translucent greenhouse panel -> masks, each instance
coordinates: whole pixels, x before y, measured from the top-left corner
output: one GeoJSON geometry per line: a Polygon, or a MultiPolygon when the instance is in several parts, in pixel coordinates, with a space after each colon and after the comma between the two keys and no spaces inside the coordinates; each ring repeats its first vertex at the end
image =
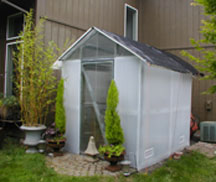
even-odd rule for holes
{"type": "Polygon", "coordinates": [[[80,50],[82,49],[78,48],[74,51],[75,52],[70,53],[66,60],[73,60],[80,59],[80,50]]]}
{"type": "Polygon", "coordinates": [[[74,52],[73,48],[71,52],[66,56],[65,60],[70,60],[81,59],[86,60],[102,58],[113,58],[117,56],[133,56],[131,53],[122,47],[115,43],[105,36],[97,32],[89,36],[88,36],[87,40],[83,42],[78,44],[74,52]]]}
{"type": "Polygon", "coordinates": [[[116,53],[117,51],[117,56],[120,56],[118,57],[123,56],[133,56],[132,53],[131,53],[121,46],[117,45],[117,49],[116,53]]]}
{"type": "Polygon", "coordinates": [[[65,149],[70,152],[77,153],[77,155],[80,151],[79,149],[80,139],[80,89],[80,84],[81,80],[80,76],[81,69],[80,71],[81,64],[80,66],[81,61],[79,60],[76,60],[72,61],[64,61],[62,67],[62,76],[65,81],[64,99],[64,103],[66,114],[66,137],[67,139],[65,149]]]}
{"type": "Polygon", "coordinates": [[[180,150],[189,145],[190,136],[189,135],[190,127],[190,123],[191,103],[191,86],[192,80],[191,75],[186,74],[176,73],[177,76],[175,78],[175,83],[173,83],[173,96],[172,109],[173,107],[172,114],[172,119],[171,138],[173,139],[170,145],[171,145],[171,151],[172,153],[176,151],[176,150],[180,150]],[[174,84],[177,83],[179,84],[174,84]]]}
{"type": "Polygon", "coordinates": [[[151,66],[145,66],[142,78],[143,78],[142,83],[142,105],[141,109],[142,113],[142,119],[140,127],[140,132],[139,165],[138,170],[151,165],[159,161],[164,158],[169,156],[170,150],[169,152],[170,128],[170,106],[171,98],[170,100],[171,90],[171,76],[170,72],[162,68],[155,67],[151,66]]]}
{"type": "Polygon", "coordinates": [[[125,141],[124,146],[125,144],[127,154],[132,162],[132,164],[135,168],[137,161],[137,132],[139,127],[138,124],[139,115],[140,111],[139,102],[139,95],[140,85],[139,81],[140,79],[141,65],[141,61],[135,57],[118,57],[116,58],[115,59],[115,66],[114,64],[115,72],[114,70],[115,79],[119,92],[119,102],[118,109],[121,120],[121,124],[123,128],[124,132],[125,141]]]}
{"type": "Polygon", "coordinates": [[[88,58],[86,59],[91,58],[95,58],[97,57],[98,43],[98,33],[95,34],[88,40],[82,45],[82,57],[83,59],[88,58]]]}
{"type": "Polygon", "coordinates": [[[115,47],[115,43],[99,33],[98,34],[98,57],[114,57],[115,52],[114,51],[115,47]]]}
{"type": "Polygon", "coordinates": [[[90,136],[94,136],[97,148],[98,147],[103,144],[104,144],[105,140],[105,125],[104,118],[106,106],[106,99],[108,90],[110,83],[113,78],[113,60],[103,62],[99,61],[89,62],[87,61],[82,63],[82,94],[81,99],[82,97],[81,105],[82,109],[81,126],[81,141],[80,146],[82,152],[86,149],[90,136]]]}
{"type": "Polygon", "coordinates": [[[140,128],[139,159],[138,169],[144,168],[154,164],[170,156],[174,152],[180,149],[182,149],[189,144],[189,129],[190,123],[191,89],[191,75],[179,73],[158,67],[149,66],[145,66],[144,68],[142,86],[142,119],[140,128]]]}

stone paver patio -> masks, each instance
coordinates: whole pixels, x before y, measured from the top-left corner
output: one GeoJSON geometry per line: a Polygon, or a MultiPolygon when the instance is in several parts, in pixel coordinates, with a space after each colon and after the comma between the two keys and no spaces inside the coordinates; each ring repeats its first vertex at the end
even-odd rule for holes
{"type": "Polygon", "coordinates": [[[116,176],[121,174],[123,172],[121,171],[113,173],[106,170],[105,169],[106,166],[110,164],[108,162],[97,159],[94,159],[90,157],[81,155],[77,155],[69,153],[67,153],[63,155],[65,156],[57,157],[47,157],[47,165],[53,168],[57,173],[74,176],[85,176],[104,175],[108,176],[106,175],[116,176]]]}
{"type": "Polygon", "coordinates": [[[210,158],[212,158],[216,156],[216,144],[203,142],[199,142],[186,148],[186,150],[191,151],[197,151],[210,158]]]}
{"type": "MultiPolygon", "coordinates": [[[[58,173],[73,176],[92,176],[96,175],[101,176],[101,175],[108,176],[117,176],[123,173],[121,171],[113,173],[106,170],[105,171],[105,167],[110,164],[109,163],[105,161],[82,155],[77,155],[69,153],[65,153],[64,156],[58,157],[46,157],[47,165],[53,168],[58,173]]],[[[216,144],[212,144],[203,142],[199,142],[186,148],[186,151],[197,151],[205,155],[210,158],[211,158],[216,156],[216,144]]],[[[148,173],[163,165],[164,161],[162,161],[152,166],[147,169],[148,173]]],[[[144,169],[139,172],[146,172],[146,169],[144,169]]],[[[134,172],[134,169],[132,169],[132,172],[134,172]]]]}

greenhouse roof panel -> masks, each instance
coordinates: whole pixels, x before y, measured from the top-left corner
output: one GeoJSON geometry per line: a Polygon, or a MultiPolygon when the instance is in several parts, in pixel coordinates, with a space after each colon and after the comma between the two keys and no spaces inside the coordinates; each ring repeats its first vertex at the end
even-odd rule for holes
{"type": "Polygon", "coordinates": [[[138,56],[147,62],[151,64],[160,66],[176,71],[184,73],[191,73],[196,75],[200,73],[193,67],[193,66],[186,62],[182,59],[170,53],[161,50],[147,44],[141,43],[116,34],[114,33],[108,32],[104,30],[99,30],[101,31],[109,37],[116,40],[118,42],[125,47],[126,47],[131,50],[131,52],[138,56]]]}
{"type": "Polygon", "coordinates": [[[86,44],[84,43],[97,32],[98,32],[114,42],[125,49],[129,52],[136,56],[146,63],[159,66],[175,71],[185,73],[191,73],[194,75],[198,75],[199,73],[193,66],[186,62],[182,59],[170,53],[161,50],[147,44],[141,43],[113,33],[94,27],[92,27],[82,36],[66,51],[60,56],[58,60],[64,60],[73,52],[82,44],[86,44]]]}

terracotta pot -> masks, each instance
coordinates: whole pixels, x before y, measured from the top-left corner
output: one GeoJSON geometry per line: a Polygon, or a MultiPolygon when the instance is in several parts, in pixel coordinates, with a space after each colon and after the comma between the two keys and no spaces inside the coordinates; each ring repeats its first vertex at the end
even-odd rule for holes
{"type": "Polygon", "coordinates": [[[106,167],[106,169],[112,172],[114,172],[118,171],[122,169],[122,166],[121,165],[117,165],[118,163],[119,162],[123,160],[124,160],[124,158],[125,152],[121,152],[123,153],[119,156],[114,156],[114,155],[110,157],[108,157],[108,153],[105,153],[104,155],[104,159],[110,163],[110,165],[106,167]]]}
{"type": "Polygon", "coordinates": [[[62,139],[56,139],[58,140],[52,139],[47,139],[46,142],[47,140],[47,145],[51,148],[53,149],[54,155],[55,156],[62,156],[63,154],[60,150],[65,146],[66,138],[62,139]]]}
{"type": "Polygon", "coordinates": [[[8,112],[8,108],[4,106],[1,106],[0,109],[0,115],[2,119],[7,119],[8,114],[9,116],[8,112]]]}
{"type": "Polygon", "coordinates": [[[1,106],[0,109],[0,119],[7,120],[20,120],[20,111],[18,107],[13,107],[1,106]]]}

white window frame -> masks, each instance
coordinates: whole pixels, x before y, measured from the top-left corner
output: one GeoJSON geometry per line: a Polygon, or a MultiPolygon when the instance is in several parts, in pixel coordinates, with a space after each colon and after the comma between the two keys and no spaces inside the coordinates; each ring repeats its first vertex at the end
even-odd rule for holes
{"type": "Polygon", "coordinates": [[[135,20],[135,36],[134,40],[137,41],[138,41],[138,9],[137,9],[132,6],[128,4],[125,4],[124,11],[124,34],[125,38],[127,34],[126,35],[127,27],[127,9],[129,8],[135,11],[135,17],[136,15],[135,20]]]}
{"type": "MultiPolygon", "coordinates": [[[[22,14],[23,17],[24,15],[23,14],[22,12],[18,12],[20,13],[13,14],[8,16],[7,19],[7,26],[6,35],[6,39],[7,41],[12,40],[14,40],[19,38],[22,36],[9,37],[9,19],[12,17],[18,16],[18,15],[22,14]]],[[[25,22],[24,17],[23,18],[24,21],[23,23],[23,29],[24,27],[24,22],[25,22]]]]}
{"type": "Polygon", "coordinates": [[[6,43],[6,52],[5,61],[5,65],[4,80],[4,96],[8,95],[7,94],[6,91],[7,93],[7,76],[8,62],[8,56],[9,46],[17,44],[23,43],[23,41],[18,41],[14,42],[6,43]]]}

